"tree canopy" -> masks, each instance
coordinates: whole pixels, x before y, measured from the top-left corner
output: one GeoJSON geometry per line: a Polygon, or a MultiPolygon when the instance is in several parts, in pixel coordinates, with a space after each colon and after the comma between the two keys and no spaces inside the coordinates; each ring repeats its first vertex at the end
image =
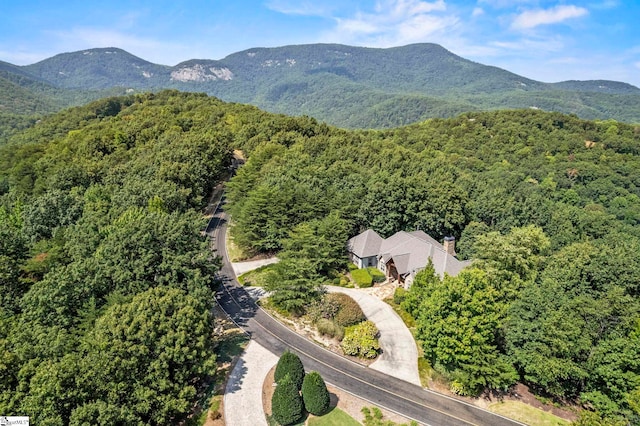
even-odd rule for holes
{"type": "Polygon", "coordinates": [[[227,174],[233,149],[241,149],[249,159],[228,184],[227,198],[234,239],[248,254],[278,253],[282,260],[269,281],[276,305],[294,312],[302,311],[323,293],[321,286],[346,264],[343,248],[347,238],[371,227],[384,237],[399,231],[420,229],[439,240],[448,235],[457,238],[460,256],[477,262],[457,277],[438,278],[428,266],[406,295],[404,305],[417,321],[428,359],[463,392],[473,393],[485,388],[502,389],[519,378],[541,394],[581,401],[603,418],[637,422],[640,390],[637,343],[640,318],[637,252],[640,244],[640,127],[612,121],[588,121],[569,115],[531,110],[476,112],[383,131],[350,131],[333,128],[310,118],[275,115],[202,95],[166,92],[105,99],[47,117],[38,122],[17,123],[0,149],[0,380],[0,411],[47,417],[54,424],[93,422],[158,423],[183,419],[212,358],[200,354],[211,320],[201,315],[213,301],[213,275],[219,265],[200,234],[203,227],[202,210],[213,187],[227,174]],[[193,343],[179,333],[155,334],[143,324],[125,331],[115,317],[138,319],[143,323],[174,327],[195,326],[193,343]],[[91,365],[109,366],[105,353],[125,359],[131,374],[110,382],[91,365]],[[176,348],[165,355],[163,342],[132,344],[141,329],[176,348]],[[162,320],[140,306],[142,300],[171,314],[162,320]],[[114,353],[89,349],[93,341],[112,346],[114,353]],[[155,353],[158,365],[135,364],[155,353]],[[149,376],[159,379],[162,390],[149,385],[149,376]],[[179,372],[172,363],[192,358],[179,372]],[[105,387],[92,387],[99,376],[105,387]]]}

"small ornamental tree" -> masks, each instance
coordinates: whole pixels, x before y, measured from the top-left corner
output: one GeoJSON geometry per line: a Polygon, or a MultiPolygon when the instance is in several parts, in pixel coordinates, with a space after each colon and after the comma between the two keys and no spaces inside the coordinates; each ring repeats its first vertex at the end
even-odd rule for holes
{"type": "Polygon", "coordinates": [[[294,424],[303,418],[303,402],[298,389],[289,376],[285,375],[278,383],[271,400],[273,418],[281,425],[287,425],[294,424]]]}
{"type": "Polygon", "coordinates": [[[305,373],[303,365],[299,357],[292,352],[286,351],[280,358],[275,369],[274,378],[279,385],[287,374],[296,387],[297,391],[301,389],[303,380],[305,373]]]}
{"type": "Polygon", "coordinates": [[[330,396],[324,380],[318,372],[313,371],[305,376],[302,386],[302,396],[305,408],[311,414],[319,416],[325,414],[329,408],[330,400],[330,396]]]}

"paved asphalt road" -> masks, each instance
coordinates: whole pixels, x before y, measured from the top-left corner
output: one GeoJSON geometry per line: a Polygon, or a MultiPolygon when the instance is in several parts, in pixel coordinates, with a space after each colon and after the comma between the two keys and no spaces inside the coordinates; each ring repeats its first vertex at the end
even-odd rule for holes
{"type": "Polygon", "coordinates": [[[420,387],[355,363],[329,351],[293,332],[260,309],[242,287],[238,284],[230,263],[226,256],[225,235],[227,224],[227,217],[222,208],[224,197],[205,231],[213,238],[214,247],[218,254],[223,257],[223,266],[219,275],[224,287],[217,295],[219,304],[254,340],[278,356],[288,349],[299,355],[307,371],[314,370],[319,372],[327,382],[365,399],[376,405],[384,407],[422,424],[435,426],[466,425],[512,426],[521,424],[465,403],[424,389],[420,387]]]}

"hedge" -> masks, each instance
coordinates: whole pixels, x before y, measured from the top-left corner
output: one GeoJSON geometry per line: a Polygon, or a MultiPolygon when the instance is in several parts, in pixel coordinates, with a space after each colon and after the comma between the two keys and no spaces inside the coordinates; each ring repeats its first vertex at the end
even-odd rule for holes
{"type": "Polygon", "coordinates": [[[365,269],[358,269],[351,272],[351,276],[356,283],[358,287],[363,288],[367,288],[373,286],[373,279],[370,273],[365,269]]]}
{"type": "Polygon", "coordinates": [[[368,267],[367,270],[371,276],[374,283],[380,283],[385,282],[386,278],[385,274],[378,269],[374,267],[368,267]]]}

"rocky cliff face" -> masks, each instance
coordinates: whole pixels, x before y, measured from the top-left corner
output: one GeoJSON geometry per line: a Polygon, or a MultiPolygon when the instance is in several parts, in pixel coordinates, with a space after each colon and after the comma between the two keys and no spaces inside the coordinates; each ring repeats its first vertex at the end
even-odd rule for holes
{"type": "Polygon", "coordinates": [[[222,80],[227,81],[232,80],[234,76],[230,69],[226,68],[206,67],[201,64],[196,64],[192,66],[183,67],[171,72],[171,77],[169,78],[173,81],[188,82],[203,82],[215,80],[222,80]]]}

